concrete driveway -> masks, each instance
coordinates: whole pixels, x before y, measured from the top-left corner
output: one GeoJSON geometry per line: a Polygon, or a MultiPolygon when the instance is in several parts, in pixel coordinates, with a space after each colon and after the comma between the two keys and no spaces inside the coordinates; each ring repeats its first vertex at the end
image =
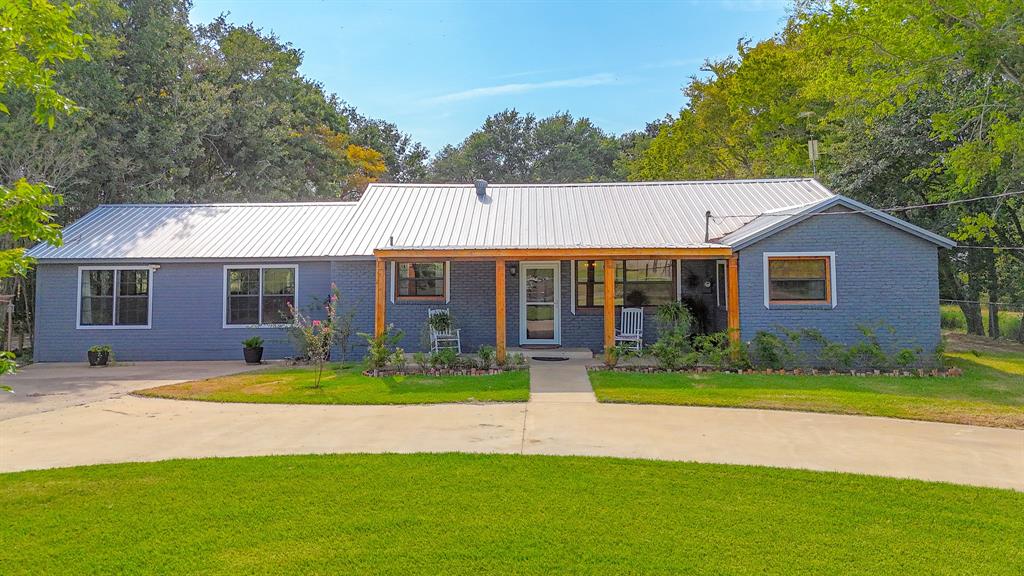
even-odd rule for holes
{"type": "MultiPolygon", "coordinates": [[[[558,390],[528,403],[403,406],[338,406],[234,404],[152,399],[124,395],[0,420],[0,471],[102,463],[200,457],[345,452],[441,452],[446,451],[613,456],[773,466],[863,473],[1024,490],[1024,431],[878,418],[776,411],[690,407],[596,404],[581,390],[558,390]]],[[[149,374],[137,382],[119,381],[120,390],[150,386],[160,374],[149,374]]],[[[191,369],[185,362],[172,364],[175,380],[191,369]]]]}
{"type": "Polygon", "coordinates": [[[96,402],[121,396],[135,390],[162,385],[210,378],[255,369],[259,366],[248,366],[238,361],[203,362],[153,362],[123,363],[102,367],[90,367],[85,363],[50,363],[29,365],[13,375],[4,378],[4,384],[12,387],[16,393],[0,393],[0,420],[96,402]]]}

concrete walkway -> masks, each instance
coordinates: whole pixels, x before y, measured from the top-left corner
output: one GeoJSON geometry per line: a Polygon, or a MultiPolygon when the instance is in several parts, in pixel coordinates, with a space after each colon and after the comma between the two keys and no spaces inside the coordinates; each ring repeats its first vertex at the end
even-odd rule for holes
{"type": "Polygon", "coordinates": [[[594,455],[759,465],[853,472],[1024,490],[1024,431],[866,417],[774,411],[692,407],[597,404],[578,382],[581,368],[567,363],[552,363],[557,367],[537,378],[537,391],[530,403],[393,406],[254,405],[166,400],[123,396],[0,420],[0,471],[102,463],[202,457],[345,452],[467,452],[594,455]]]}
{"type": "Polygon", "coordinates": [[[596,404],[597,400],[588,378],[586,367],[593,360],[575,360],[553,361],[530,360],[530,403],[573,403],[596,404]]]}

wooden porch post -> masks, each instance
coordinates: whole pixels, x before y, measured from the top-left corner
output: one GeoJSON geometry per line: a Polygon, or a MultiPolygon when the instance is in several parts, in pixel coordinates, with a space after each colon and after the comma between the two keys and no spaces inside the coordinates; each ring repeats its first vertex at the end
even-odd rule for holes
{"type": "Polygon", "coordinates": [[[738,255],[733,254],[728,260],[727,286],[728,328],[730,340],[735,343],[740,341],[739,287],[738,266],[738,255]]]}
{"type": "Polygon", "coordinates": [[[386,261],[381,258],[376,258],[375,281],[375,335],[379,336],[384,332],[386,319],[386,261]]]}
{"type": "Polygon", "coordinates": [[[604,345],[606,360],[614,346],[615,328],[615,264],[613,260],[606,260],[604,262],[604,300],[603,304],[604,320],[604,345]]]}
{"type": "Polygon", "coordinates": [[[495,297],[496,295],[495,310],[496,344],[496,357],[499,363],[505,361],[506,351],[506,312],[505,259],[495,259],[495,297]]]}

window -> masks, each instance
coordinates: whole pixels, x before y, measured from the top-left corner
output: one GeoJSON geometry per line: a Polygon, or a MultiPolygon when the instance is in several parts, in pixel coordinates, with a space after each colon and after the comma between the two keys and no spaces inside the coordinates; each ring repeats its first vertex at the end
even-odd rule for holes
{"type": "Polygon", "coordinates": [[[396,268],[396,293],[398,298],[409,299],[432,299],[441,300],[445,298],[446,272],[446,266],[444,262],[398,262],[396,268]]]}
{"type": "MultiPolygon", "coordinates": [[[[625,260],[615,262],[615,304],[630,306],[654,306],[676,301],[675,271],[675,260],[625,260]]],[[[604,260],[576,261],[576,284],[575,288],[576,306],[582,308],[604,306],[604,260]]]]}
{"type": "Polygon", "coordinates": [[[780,256],[766,255],[767,269],[767,298],[770,303],[787,304],[827,304],[832,302],[831,286],[832,270],[831,266],[832,258],[828,255],[792,255],[780,256]]]}
{"type": "Polygon", "coordinates": [[[225,313],[225,326],[280,325],[290,323],[293,318],[291,310],[296,304],[296,274],[297,270],[295,266],[262,266],[258,267],[225,267],[226,294],[225,313]]]}
{"type": "Polygon", "coordinates": [[[150,328],[150,294],[151,268],[79,268],[79,307],[78,328],[150,328]]]}
{"type": "Polygon", "coordinates": [[[716,282],[717,306],[722,307],[728,307],[727,280],[727,261],[720,260],[716,262],[716,282]]]}

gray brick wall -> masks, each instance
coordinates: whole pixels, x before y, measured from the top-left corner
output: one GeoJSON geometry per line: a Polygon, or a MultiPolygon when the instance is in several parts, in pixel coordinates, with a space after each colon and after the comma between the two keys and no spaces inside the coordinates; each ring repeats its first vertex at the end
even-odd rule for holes
{"type": "Polygon", "coordinates": [[[863,215],[813,217],[740,251],[739,256],[741,335],[747,342],[759,331],[777,332],[779,324],[789,329],[818,328],[830,340],[851,344],[861,339],[856,325],[885,321],[896,330],[891,336],[886,330],[877,331],[882,343],[890,349],[919,346],[929,355],[940,341],[938,297],[938,249],[934,244],[863,215]],[[818,306],[783,306],[766,309],[764,305],[763,252],[804,252],[832,251],[836,252],[836,295],[839,303],[835,308],[818,306]]]}
{"type": "MultiPolygon", "coordinates": [[[[241,340],[257,334],[265,339],[265,358],[271,359],[294,355],[294,348],[284,328],[223,328],[223,266],[229,262],[210,263],[164,263],[152,274],[152,316],[150,329],[76,329],[78,265],[40,263],[37,268],[36,317],[37,340],[34,354],[37,361],[84,361],[89,346],[100,344],[111,345],[118,360],[190,360],[241,359],[241,340]]],[[[331,264],[327,262],[303,262],[298,264],[298,306],[305,309],[315,298],[322,301],[329,293],[331,264]]]]}

